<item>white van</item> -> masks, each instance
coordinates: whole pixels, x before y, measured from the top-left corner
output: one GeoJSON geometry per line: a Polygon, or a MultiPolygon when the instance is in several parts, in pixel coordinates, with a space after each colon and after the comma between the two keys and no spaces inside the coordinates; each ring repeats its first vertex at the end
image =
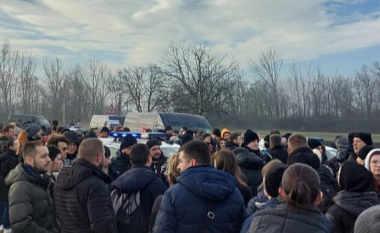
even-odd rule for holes
{"type": "Polygon", "coordinates": [[[125,117],[123,116],[105,115],[93,115],[90,122],[89,129],[97,128],[100,129],[106,124],[109,128],[118,126],[119,124],[123,125],[125,117]]]}

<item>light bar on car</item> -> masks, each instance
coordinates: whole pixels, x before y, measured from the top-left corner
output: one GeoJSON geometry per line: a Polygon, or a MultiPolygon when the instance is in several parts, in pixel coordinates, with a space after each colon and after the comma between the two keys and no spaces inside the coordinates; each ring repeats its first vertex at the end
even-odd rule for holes
{"type": "Polygon", "coordinates": [[[153,132],[148,133],[144,133],[126,132],[111,132],[110,131],[109,136],[116,138],[123,138],[129,136],[131,136],[138,139],[143,138],[156,138],[165,137],[166,135],[165,133],[153,132]]]}

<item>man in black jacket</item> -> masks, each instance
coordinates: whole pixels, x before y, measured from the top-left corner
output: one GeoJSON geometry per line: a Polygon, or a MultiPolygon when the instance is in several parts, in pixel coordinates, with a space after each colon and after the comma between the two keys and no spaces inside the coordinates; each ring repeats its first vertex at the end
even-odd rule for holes
{"type": "Polygon", "coordinates": [[[128,194],[135,193],[140,191],[140,201],[145,217],[146,223],[138,222],[142,225],[137,226],[133,224],[137,222],[131,219],[132,223],[129,227],[123,226],[129,229],[120,229],[120,225],[118,231],[121,232],[124,230],[127,232],[142,232],[140,233],[148,232],[149,228],[150,218],[152,210],[153,205],[156,198],[164,193],[166,189],[165,185],[161,179],[156,176],[156,175],[150,168],[152,160],[148,146],[143,144],[135,144],[131,149],[130,158],[132,165],[132,169],[131,169],[112,182],[112,186],[118,189],[122,193],[128,194]],[[134,229],[135,231],[131,230],[134,229]]]}
{"type": "Polygon", "coordinates": [[[8,140],[16,138],[15,137],[15,129],[14,125],[10,124],[6,124],[2,129],[3,136],[1,137],[0,138],[0,153],[2,152],[2,148],[8,140]]]}
{"type": "Polygon", "coordinates": [[[279,159],[282,163],[286,164],[287,163],[288,153],[284,148],[281,143],[281,141],[282,137],[280,135],[276,134],[272,135],[270,135],[270,153],[272,157],[272,159],[279,159]]]}
{"type": "Polygon", "coordinates": [[[150,156],[152,159],[151,167],[154,172],[155,173],[161,178],[162,178],[164,182],[168,182],[166,181],[166,177],[167,176],[163,175],[165,168],[166,170],[167,162],[167,158],[163,153],[160,148],[161,144],[161,142],[157,140],[153,139],[154,140],[148,140],[146,143],[150,151],[150,156]]]}
{"type": "Polygon", "coordinates": [[[110,190],[106,184],[112,180],[102,171],[103,165],[105,159],[103,143],[98,139],[94,138],[90,138],[84,140],[79,147],[79,158],[72,166],[68,165],[62,169],[57,179],[54,190],[54,197],[57,216],[61,225],[61,233],[95,233],[113,233],[117,232],[116,226],[115,217],[110,197],[110,190]]]}

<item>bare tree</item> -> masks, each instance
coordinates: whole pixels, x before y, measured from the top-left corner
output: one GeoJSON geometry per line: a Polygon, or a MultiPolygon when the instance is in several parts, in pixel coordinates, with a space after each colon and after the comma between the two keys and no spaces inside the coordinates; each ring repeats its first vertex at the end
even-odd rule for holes
{"type": "Polygon", "coordinates": [[[363,111],[361,112],[365,112],[367,117],[370,117],[372,113],[372,109],[374,105],[375,98],[377,91],[377,85],[376,78],[373,76],[369,67],[365,65],[363,65],[360,71],[357,71],[355,75],[355,79],[354,83],[356,88],[357,98],[356,100],[359,106],[358,107],[363,111]]]}

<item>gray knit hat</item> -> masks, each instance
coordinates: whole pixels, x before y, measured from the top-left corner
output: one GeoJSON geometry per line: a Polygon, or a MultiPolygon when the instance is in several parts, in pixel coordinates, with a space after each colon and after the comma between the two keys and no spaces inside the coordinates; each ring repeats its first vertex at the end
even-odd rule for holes
{"type": "Polygon", "coordinates": [[[360,214],[355,223],[354,233],[379,233],[380,231],[380,205],[376,205],[366,210],[360,214]]]}

